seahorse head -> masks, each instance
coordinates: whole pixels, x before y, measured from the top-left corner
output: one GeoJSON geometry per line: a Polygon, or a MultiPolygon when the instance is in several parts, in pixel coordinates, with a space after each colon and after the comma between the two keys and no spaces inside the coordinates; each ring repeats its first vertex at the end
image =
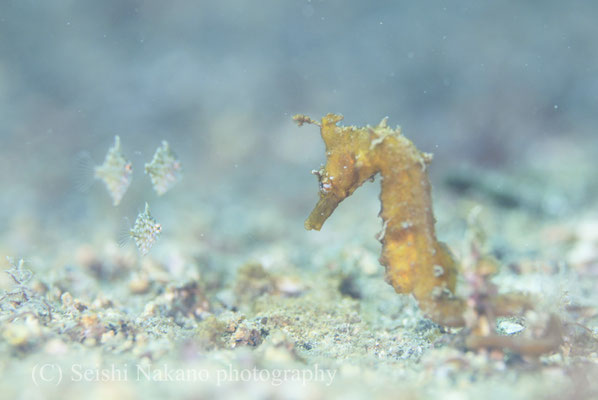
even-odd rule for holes
{"type": "MultiPolygon", "coordinates": [[[[364,156],[370,144],[369,134],[365,136],[351,127],[344,127],[336,125],[344,117],[334,114],[327,114],[322,120],[320,127],[322,137],[325,141],[327,158],[326,164],[319,169],[311,172],[318,177],[319,185],[319,200],[305,223],[306,229],[320,230],[323,224],[336,208],[340,202],[349,196],[366,180],[372,177],[376,172],[369,164],[364,156]]],[[[315,123],[310,119],[310,123],[315,123]]],[[[305,121],[307,117],[301,120],[305,121]]]]}

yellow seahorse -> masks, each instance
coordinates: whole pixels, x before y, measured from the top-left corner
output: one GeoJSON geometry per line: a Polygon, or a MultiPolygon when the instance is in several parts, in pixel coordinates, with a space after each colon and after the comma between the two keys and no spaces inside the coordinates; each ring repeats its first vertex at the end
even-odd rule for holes
{"type": "Polygon", "coordinates": [[[351,195],[359,186],[379,173],[381,177],[381,208],[380,215],[383,221],[383,229],[379,238],[382,245],[381,264],[386,267],[386,278],[398,293],[413,294],[418,301],[421,309],[433,321],[446,326],[464,326],[463,314],[466,302],[454,296],[458,270],[456,263],[448,248],[436,239],[429,180],[427,170],[432,158],[431,154],[420,152],[411,141],[402,135],[399,127],[395,130],[388,127],[386,117],[378,126],[358,128],[351,126],[338,126],[343,116],[328,113],[319,123],[304,115],[297,115],[292,118],[301,126],[306,123],[319,125],[326,148],[327,161],[325,166],[313,173],[319,177],[320,199],[305,222],[305,228],[319,230],[341,201],[351,195]]]}

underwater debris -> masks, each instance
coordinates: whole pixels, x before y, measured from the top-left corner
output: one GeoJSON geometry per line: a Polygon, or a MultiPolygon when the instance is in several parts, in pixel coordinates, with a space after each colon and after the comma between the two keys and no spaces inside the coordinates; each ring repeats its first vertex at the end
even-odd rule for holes
{"type": "Polygon", "coordinates": [[[538,314],[533,311],[534,298],[526,294],[515,292],[499,294],[499,288],[490,280],[499,271],[499,262],[489,254],[486,236],[479,219],[481,207],[476,205],[470,212],[467,219],[467,245],[462,262],[462,271],[466,286],[465,307],[463,315],[466,329],[461,332],[466,335],[464,344],[467,349],[474,350],[508,350],[523,356],[536,357],[548,353],[556,352],[563,342],[563,329],[561,319],[554,314],[538,314]],[[497,317],[507,317],[520,316],[528,311],[532,311],[532,315],[545,318],[535,330],[530,327],[521,330],[521,335],[506,334],[506,336],[498,333],[497,324],[497,317]]]}
{"type": "Polygon", "coordinates": [[[489,333],[485,335],[473,334],[468,335],[465,340],[465,344],[468,349],[475,350],[484,349],[488,350],[495,349],[503,350],[505,349],[524,356],[533,357],[538,357],[544,354],[556,352],[563,342],[563,330],[561,321],[556,315],[552,314],[545,325],[543,333],[541,337],[505,336],[494,333],[489,333]]]}
{"type": "Polygon", "coordinates": [[[174,153],[172,151],[167,141],[162,141],[161,145],[156,151],[151,162],[145,164],[145,173],[150,176],[154,190],[160,195],[162,195],[172,188],[177,182],[181,180],[181,164],[174,153]]]}
{"type": "Polygon", "coordinates": [[[464,301],[454,297],[457,272],[457,266],[448,248],[436,239],[427,167],[432,159],[432,155],[418,151],[413,143],[401,134],[400,127],[395,130],[388,127],[386,117],[375,127],[367,126],[363,128],[338,126],[337,123],[343,119],[342,115],[328,114],[319,123],[303,115],[297,115],[292,118],[300,125],[308,123],[320,126],[321,134],[326,146],[327,164],[313,174],[318,176],[320,188],[320,199],[305,223],[305,228],[319,230],[341,201],[351,195],[359,186],[379,173],[382,177],[382,189],[380,197],[382,205],[380,215],[383,221],[383,231],[378,238],[382,244],[382,255],[379,260],[386,268],[386,279],[398,293],[413,294],[428,317],[442,325],[463,326],[464,301]]]}
{"type": "Polygon", "coordinates": [[[118,205],[131,183],[132,179],[132,163],[126,159],[122,153],[121,148],[120,139],[117,134],[113,147],[108,150],[103,164],[94,168],[94,177],[103,181],[113,201],[114,206],[118,205]]]}
{"type": "Polygon", "coordinates": [[[210,310],[210,305],[205,292],[205,288],[196,281],[192,281],[182,285],[183,286],[170,287],[165,290],[165,295],[170,301],[168,316],[177,317],[177,313],[188,317],[192,317],[198,319],[205,317],[210,310]]]}
{"type": "Polygon", "coordinates": [[[239,304],[249,304],[257,298],[265,294],[272,294],[275,290],[275,280],[263,267],[259,262],[248,262],[240,267],[237,272],[236,284],[233,290],[239,304]]]}
{"type": "Polygon", "coordinates": [[[23,258],[16,262],[9,257],[6,257],[11,267],[5,271],[11,278],[15,287],[9,291],[5,291],[0,298],[0,312],[8,311],[9,315],[6,321],[10,322],[22,316],[27,315],[33,316],[39,319],[48,320],[52,320],[52,308],[43,295],[33,288],[30,282],[34,274],[25,267],[23,258]]]}
{"type": "Polygon", "coordinates": [[[127,229],[120,241],[120,244],[123,245],[132,238],[135,242],[138,249],[141,255],[145,256],[156,242],[161,232],[161,225],[152,216],[150,212],[148,203],[146,201],[144,211],[138,215],[134,225],[132,228],[127,229]]]}
{"type": "Polygon", "coordinates": [[[264,295],[268,295],[284,297],[297,297],[302,295],[306,289],[298,277],[287,274],[273,274],[265,269],[260,262],[250,261],[240,267],[237,272],[236,281],[233,291],[237,304],[241,307],[255,302],[255,300],[264,295]]]}
{"type": "Polygon", "coordinates": [[[261,327],[261,318],[256,321],[250,321],[244,320],[239,323],[231,337],[229,345],[232,349],[240,346],[247,346],[256,347],[260,345],[268,334],[268,331],[261,327]]]}

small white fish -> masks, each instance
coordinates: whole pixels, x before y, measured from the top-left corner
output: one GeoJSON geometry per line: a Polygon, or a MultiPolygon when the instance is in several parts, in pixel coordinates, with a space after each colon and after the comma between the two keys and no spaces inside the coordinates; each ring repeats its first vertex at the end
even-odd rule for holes
{"type": "Polygon", "coordinates": [[[113,205],[117,206],[130,185],[132,180],[132,163],[123,156],[121,149],[120,140],[119,136],[115,136],[115,141],[114,146],[109,149],[103,164],[94,168],[94,177],[103,181],[113,201],[113,205]]]}
{"type": "Polygon", "coordinates": [[[95,180],[99,180],[103,181],[113,201],[113,205],[117,206],[130,185],[132,180],[132,163],[125,158],[122,153],[119,136],[115,136],[115,143],[109,150],[102,165],[96,166],[94,161],[88,152],[82,152],[77,155],[77,164],[75,182],[76,189],[81,192],[87,192],[93,184],[95,180]]]}
{"type": "Polygon", "coordinates": [[[172,151],[167,141],[162,141],[161,145],[156,151],[151,162],[145,164],[145,173],[150,176],[154,189],[160,197],[169,190],[181,179],[181,164],[174,153],[172,151]]]}
{"type": "Polygon", "coordinates": [[[150,212],[148,203],[145,203],[145,210],[137,216],[137,218],[133,227],[126,230],[123,236],[119,241],[121,246],[125,245],[131,238],[134,240],[139,251],[144,257],[147,254],[158,239],[162,229],[161,225],[153,218],[150,212]]]}

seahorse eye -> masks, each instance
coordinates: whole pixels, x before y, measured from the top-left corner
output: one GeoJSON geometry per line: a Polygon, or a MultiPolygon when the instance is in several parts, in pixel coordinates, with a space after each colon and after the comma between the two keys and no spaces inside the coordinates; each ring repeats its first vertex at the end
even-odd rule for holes
{"type": "Polygon", "coordinates": [[[325,172],[321,171],[318,173],[319,181],[319,188],[322,193],[327,193],[332,190],[332,182],[333,178],[328,176],[329,175],[325,172]]]}

